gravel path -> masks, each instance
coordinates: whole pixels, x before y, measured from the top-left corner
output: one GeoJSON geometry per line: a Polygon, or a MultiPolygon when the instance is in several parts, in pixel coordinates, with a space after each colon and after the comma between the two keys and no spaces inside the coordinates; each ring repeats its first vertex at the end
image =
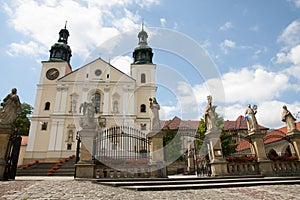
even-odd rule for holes
{"type": "Polygon", "coordinates": [[[0,182],[0,200],[23,200],[40,199],[44,200],[49,199],[54,200],[65,200],[67,199],[82,200],[86,199],[91,200],[101,199],[118,200],[157,200],[180,199],[184,200],[195,199],[206,199],[204,200],[212,199],[217,200],[222,199],[226,200],[237,199],[257,200],[261,199],[268,200],[275,200],[300,199],[300,185],[281,185],[267,186],[245,187],[214,189],[187,190],[173,191],[148,191],[144,192],[127,190],[125,189],[101,185],[93,183],[90,181],[77,181],[70,179],[52,179],[40,180],[20,180],[4,182],[0,182]]]}

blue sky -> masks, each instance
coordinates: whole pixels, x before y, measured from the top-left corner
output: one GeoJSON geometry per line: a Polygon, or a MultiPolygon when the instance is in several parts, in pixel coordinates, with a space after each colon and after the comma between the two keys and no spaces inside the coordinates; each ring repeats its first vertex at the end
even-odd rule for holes
{"type": "Polygon", "coordinates": [[[253,0],[249,1],[233,0],[198,0],[182,1],[160,0],[112,0],[108,1],[82,0],[40,0],[36,1],[24,0],[5,0],[0,3],[0,46],[1,74],[0,98],[4,98],[10,91],[12,87],[17,87],[21,101],[34,105],[36,86],[39,81],[41,66],[41,61],[48,60],[50,47],[57,41],[59,31],[68,20],[67,28],[70,32],[69,44],[72,50],[71,66],[75,69],[100,56],[122,70],[128,72],[132,51],[137,43],[136,36],[140,29],[143,18],[145,22],[145,28],[149,35],[148,41],[154,52],[154,61],[158,67],[158,91],[157,98],[162,108],[160,113],[161,119],[169,119],[176,115],[185,119],[198,119],[202,116],[207,94],[212,94],[214,104],[218,105],[217,112],[221,113],[225,119],[233,120],[243,113],[248,103],[258,105],[258,111],[257,116],[259,123],[271,128],[275,128],[285,125],[280,121],[282,108],[285,103],[291,112],[297,114],[300,109],[300,92],[299,88],[300,76],[300,0],[253,0]],[[112,55],[102,47],[110,48],[104,45],[113,43],[117,46],[118,41],[112,42],[114,37],[129,32],[135,43],[128,43],[126,51],[119,55],[112,55]],[[218,87],[216,91],[221,91],[222,95],[214,91],[214,87],[218,86],[220,80],[222,87],[218,87]],[[213,71],[215,77],[206,76],[207,71],[213,71]],[[198,59],[201,53],[209,55],[202,59],[198,59]],[[170,46],[161,46],[167,41],[170,46]],[[162,35],[167,38],[162,42],[162,35]]]}

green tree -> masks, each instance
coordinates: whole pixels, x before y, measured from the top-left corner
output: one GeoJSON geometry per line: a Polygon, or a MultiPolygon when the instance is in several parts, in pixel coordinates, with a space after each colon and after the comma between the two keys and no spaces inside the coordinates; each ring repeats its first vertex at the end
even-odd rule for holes
{"type": "Polygon", "coordinates": [[[223,131],[221,137],[222,151],[223,149],[223,155],[226,157],[236,152],[237,144],[235,144],[234,139],[233,141],[232,135],[230,131],[223,131]]]}
{"type": "Polygon", "coordinates": [[[18,117],[16,119],[14,123],[14,124],[17,128],[18,129],[18,133],[21,135],[27,136],[29,134],[30,122],[29,117],[32,113],[33,107],[25,102],[21,104],[21,110],[18,117]]]}

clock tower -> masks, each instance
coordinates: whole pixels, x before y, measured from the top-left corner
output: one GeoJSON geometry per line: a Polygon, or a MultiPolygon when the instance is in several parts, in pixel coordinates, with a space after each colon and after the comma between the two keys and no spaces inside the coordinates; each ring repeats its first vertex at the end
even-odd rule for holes
{"type": "MultiPolygon", "coordinates": [[[[53,120],[51,116],[59,114],[61,110],[61,105],[57,102],[61,102],[64,95],[67,91],[67,88],[60,84],[58,84],[58,80],[73,71],[70,65],[70,59],[72,55],[70,46],[68,44],[69,31],[67,30],[65,24],[65,27],[59,31],[59,38],[57,42],[51,47],[50,52],[49,61],[42,61],[42,68],[40,76],[39,84],[37,86],[36,100],[34,106],[34,110],[31,119],[31,126],[29,136],[30,138],[28,143],[27,152],[34,152],[34,150],[44,149],[46,145],[36,141],[47,141],[51,140],[51,132],[52,126],[57,126],[58,122],[53,120]]],[[[54,149],[49,145],[47,148],[48,152],[54,149]]],[[[45,156],[49,157],[49,155],[42,154],[41,157],[45,156]]],[[[32,157],[34,155],[27,155],[28,157],[32,157]]]]}

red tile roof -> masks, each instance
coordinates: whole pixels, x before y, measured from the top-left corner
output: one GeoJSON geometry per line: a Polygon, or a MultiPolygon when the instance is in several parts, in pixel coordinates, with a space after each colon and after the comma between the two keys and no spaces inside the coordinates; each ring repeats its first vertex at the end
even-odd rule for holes
{"type": "MultiPolygon", "coordinates": [[[[248,129],[246,120],[244,118],[241,114],[235,121],[230,121],[228,120],[224,121],[224,128],[222,129],[227,130],[246,130],[248,129]]],[[[269,129],[263,126],[259,125],[260,129],[263,130],[267,130],[269,129]]]]}
{"type": "Polygon", "coordinates": [[[197,120],[182,120],[178,117],[176,116],[171,120],[161,120],[161,124],[163,129],[164,129],[168,128],[172,130],[185,129],[197,129],[199,125],[200,122],[197,120]]]}
{"type": "MultiPolygon", "coordinates": [[[[284,137],[286,136],[287,131],[287,127],[285,126],[278,129],[275,129],[267,133],[264,137],[264,144],[269,144],[273,142],[279,141],[280,140],[284,137]]],[[[250,146],[249,142],[245,141],[241,141],[238,145],[237,150],[238,151],[244,150],[250,148],[250,146]]],[[[296,125],[297,129],[300,130],[300,122],[297,122],[296,125]]]]}

